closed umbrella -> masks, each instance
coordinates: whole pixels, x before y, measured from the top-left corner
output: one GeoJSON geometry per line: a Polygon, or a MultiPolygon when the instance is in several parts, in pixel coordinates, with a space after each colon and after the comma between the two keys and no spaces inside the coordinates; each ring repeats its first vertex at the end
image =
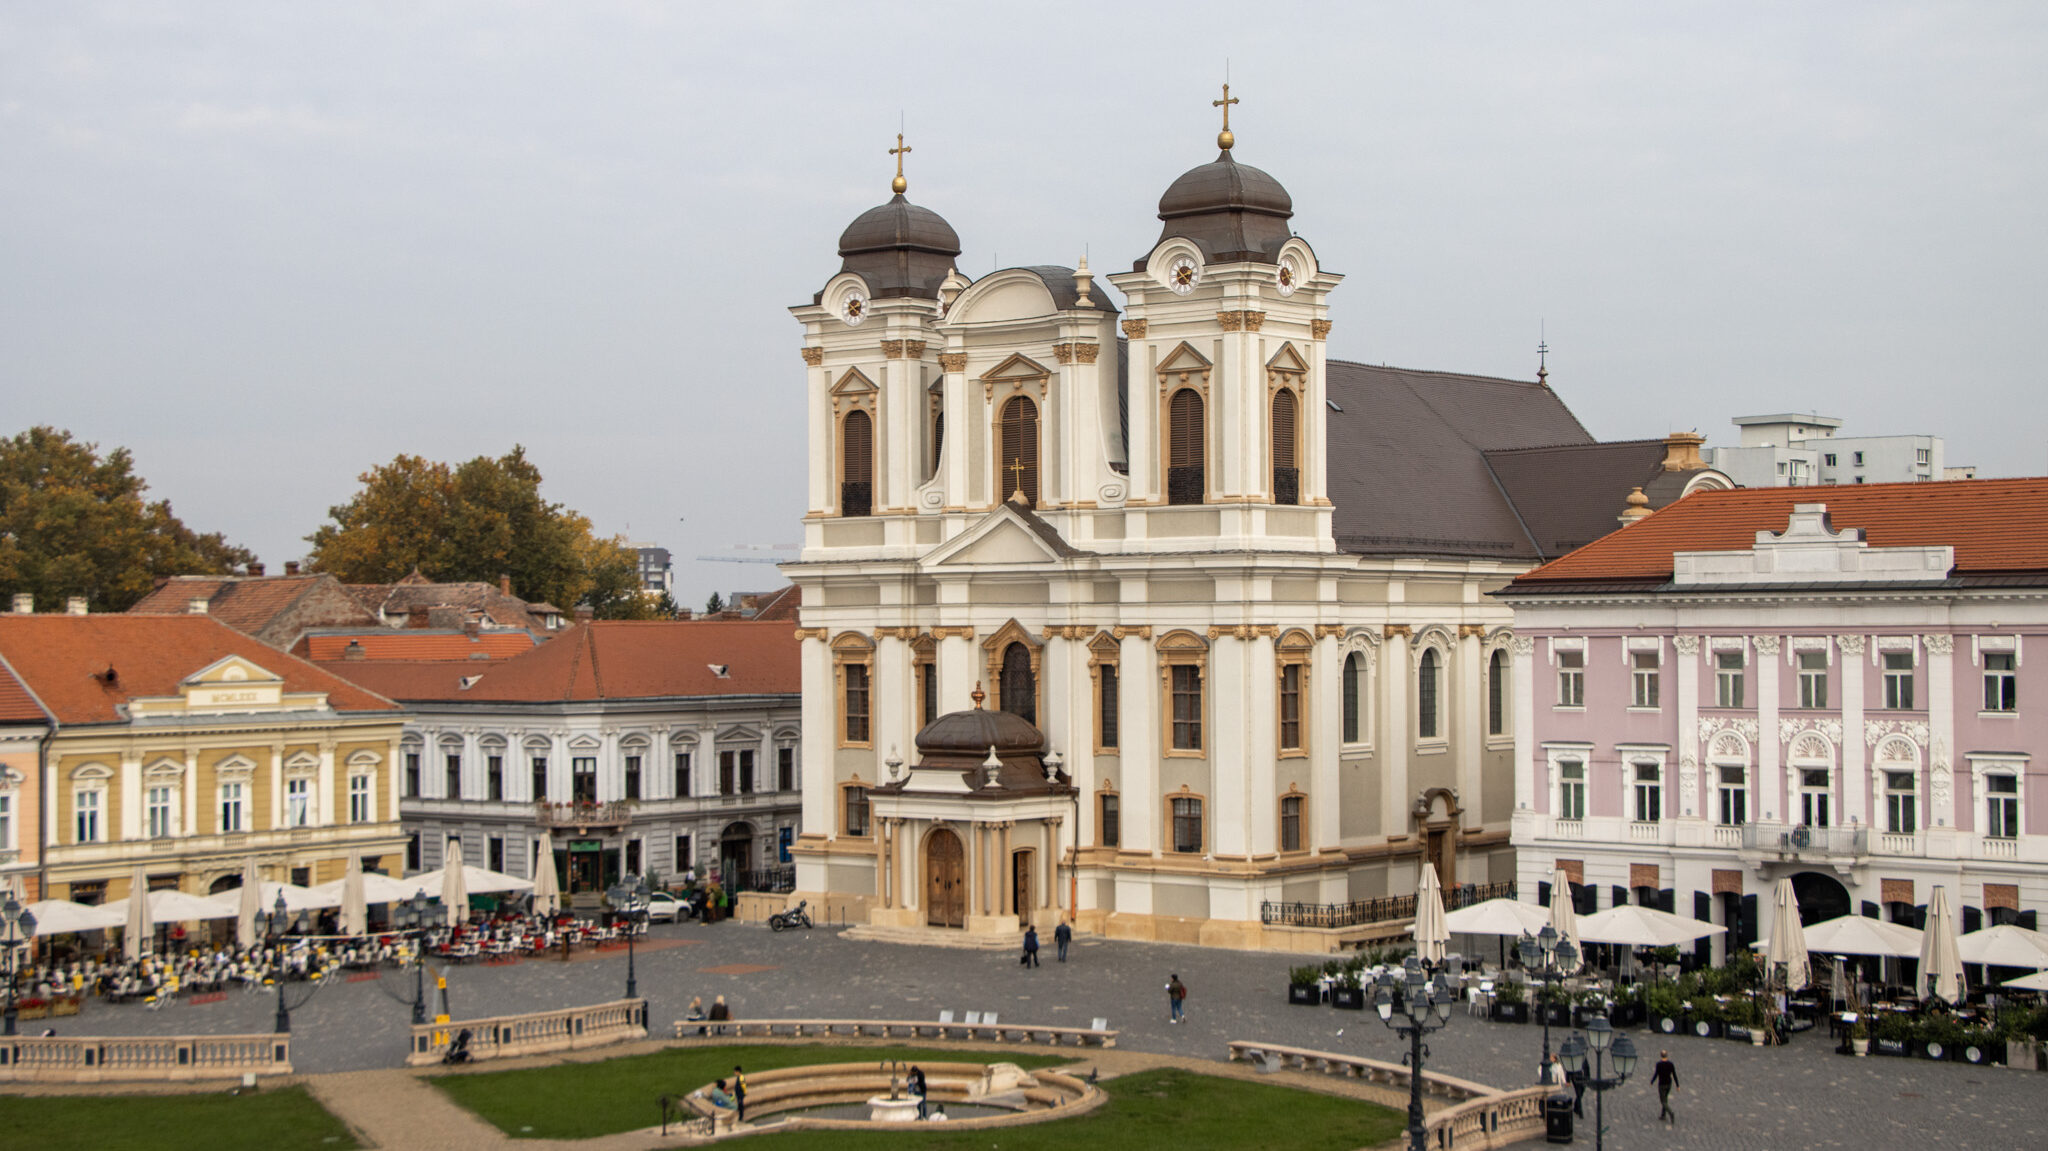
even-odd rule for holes
{"type": "Polygon", "coordinates": [[[1958,950],[1963,962],[2005,967],[2040,969],[2048,968],[2048,935],[2009,924],[1995,926],[1963,935],[1958,940],[1958,950]]]}
{"type": "Polygon", "coordinates": [[[340,925],[343,934],[352,936],[365,934],[367,927],[367,909],[363,876],[359,857],[352,853],[348,856],[341,894],[340,925]]]}
{"type": "Polygon", "coordinates": [[[1774,975],[1782,964],[1785,975],[1784,991],[1797,991],[1806,988],[1811,982],[1810,960],[1795,893],[1790,878],[1780,878],[1775,885],[1770,936],[1764,950],[1766,971],[1774,975]]]}
{"type": "Polygon", "coordinates": [[[154,930],[154,922],[150,913],[146,876],[140,864],[133,869],[124,942],[125,955],[130,960],[139,960],[143,956],[154,930]]]}
{"type": "Polygon", "coordinates": [[[550,833],[544,831],[538,843],[532,870],[533,887],[532,906],[535,913],[548,916],[554,915],[559,909],[559,885],[556,873],[555,860],[550,833]]]}
{"type": "Polygon", "coordinates": [[[1416,913],[1413,933],[1418,957],[1428,963],[1439,963],[1445,958],[1449,937],[1442,897],[1441,884],[1434,864],[1424,861],[1417,893],[1416,913]]]}
{"type": "Polygon", "coordinates": [[[258,941],[257,921],[263,910],[261,903],[261,883],[254,856],[245,858],[242,879],[242,885],[237,894],[237,941],[239,946],[246,948],[255,946],[258,941]]]}
{"type": "Polygon", "coordinates": [[[448,842],[438,895],[448,912],[451,925],[467,921],[469,889],[467,885],[460,841],[452,839],[448,842]]]}
{"type": "Polygon", "coordinates": [[[1566,873],[1560,868],[1553,871],[1549,924],[1556,930],[1560,940],[1570,940],[1576,948],[1583,938],[1578,931],[1576,914],[1572,899],[1572,884],[1566,873]]]}
{"type": "Polygon", "coordinates": [[[1920,973],[1928,995],[1952,1003],[1961,1003],[1965,992],[1962,964],[1951,906],[1944,886],[1936,884],[1928,907],[1927,924],[1920,954],[1920,973]]]}

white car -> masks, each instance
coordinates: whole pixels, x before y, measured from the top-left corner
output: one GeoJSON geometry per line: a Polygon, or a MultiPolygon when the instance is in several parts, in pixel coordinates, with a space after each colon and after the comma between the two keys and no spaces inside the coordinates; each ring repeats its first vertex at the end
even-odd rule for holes
{"type": "Polygon", "coordinates": [[[676,922],[684,916],[686,904],[679,897],[664,891],[652,892],[648,899],[648,918],[650,922],[676,922]]]}

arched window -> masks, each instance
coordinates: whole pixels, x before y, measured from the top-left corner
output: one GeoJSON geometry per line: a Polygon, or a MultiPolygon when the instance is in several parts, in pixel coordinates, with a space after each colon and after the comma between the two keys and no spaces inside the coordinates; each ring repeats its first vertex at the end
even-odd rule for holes
{"type": "Polygon", "coordinates": [[[1508,665],[1506,652],[1497,648],[1489,658],[1488,693],[1488,733],[1492,735],[1505,734],[1508,665]]]}
{"type": "Polygon", "coordinates": [[[1204,407],[1201,395],[1192,388],[1183,388],[1172,396],[1169,409],[1169,427],[1167,492],[1169,504],[1201,504],[1205,498],[1205,452],[1204,407]]]}
{"type": "Polygon", "coordinates": [[[1418,711],[1417,722],[1417,734],[1419,738],[1434,739],[1439,737],[1439,660],[1435,648],[1424,650],[1420,661],[1417,688],[1418,711]]]}
{"type": "Polygon", "coordinates": [[[1010,643],[1004,651],[1001,668],[1000,692],[1001,710],[1020,716],[1030,723],[1036,724],[1035,710],[1037,691],[1030,650],[1022,643],[1010,643]]]}
{"type": "Polygon", "coordinates": [[[937,474],[943,459],[944,425],[944,412],[940,411],[933,414],[932,435],[932,457],[928,478],[937,474]]]}
{"type": "Polygon", "coordinates": [[[1293,391],[1283,388],[1273,396],[1271,418],[1273,485],[1275,504],[1292,505],[1299,503],[1299,469],[1297,459],[1297,401],[1293,391]]]}
{"type": "Polygon", "coordinates": [[[840,511],[843,516],[867,516],[871,514],[873,493],[873,439],[871,418],[864,409],[856,409],[848,413],[842,425],[840,511]]]}
{"type": "Polygon", "coordinates": [[[1360,741],[1362,722],[1363,660],[1360,653],[1352,652],[1346,657],[1342,672],[1342,739],[1346,744],[1360,741]]]}
{"type": "Polygon", "coordinates": [[[1020,489],[1029,504],[1036,506],[1039,492],[1039,455],[1038,418],[1035,404],[1028,397],[1016,396],[1009,400],[1002,409],[1000,423],[999,491],[1005,502],[1020,489]]]}

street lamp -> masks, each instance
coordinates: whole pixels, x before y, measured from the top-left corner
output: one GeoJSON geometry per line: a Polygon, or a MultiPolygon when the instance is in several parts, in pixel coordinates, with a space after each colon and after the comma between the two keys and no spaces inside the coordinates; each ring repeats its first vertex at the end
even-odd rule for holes
{"type": "Polygon", "coordinates": [[[417,1026],[427,1023],[424,990],[425,938],[428,932],[443,925],[446,917],[444,908],[428,899],[422,888],[413,898],[397,901],[393,914],[396,924],[412,937],[415,950],[415,996],[412,1002],[412,1023],[417,1026]]]}
{"type": "Polygon", "coordinates": [[[280,890],[272,911],[259,916],[264,922],[267,937],[276,948],[277,956],[273,975],[277,991],[277,1004],[274,1026],[275,1032],[282,1034],[291,1031],[289,1010],[286,1000],[287,969],[285,936],[292,929],[292,914],[287,908],[284,892],[280,890]]]}
{"type": "Polygon", "coordinates": [[[635,926],[646,914],[651,890],[644,876],[634,878],[631,884],[622,883],[607,890],[607,897],[612,906],[615,918],[622,917],[626,920],[629,965],[625,993],[627,1000],[638,998],[634,946],[635,926]]]}
{"type": "Polygon", "coordinates": [[[1559,1058],[1568,1074],[1576,1076],[1586,1071],[1589,1048],[1592,1056],[1593,1069],[1583,1080],[1585,1087],[1596,1093],[1596,1151],[1604,1151],[1604,1093],[1626,1082],[1636,1068],[1638,1056],[1630,1036],[1615,1031],[1607,1019],[1596,1017],[1588,1022],[1583,1037],[1575,1033],[1569,1036],[1560,1047],[1559,1058]],[[1604,1074],[1604,1062],[1611,1049],[1613,1074],[1604,1074]]]}
{"type": "Polygon", "coordinates": [[[0,1033],[10,1037],[16,1035],[19,950],[27,945],[35,934],[36,920],[33,914],[10,893],[0,905],[0,925],[4,925],[4,935],[0,935],[0,945],[6,948],[8,963],[8,996],[4,1014],[4,1029],[0,1029],[0,1033]]]}
{"type": "MultiPolygon", "coordinates": [[[[1545,987],[1562,980],[1579,966],[1579,952],[1570,939],[1561,937],[1554,925],[1546,924],[1538,935],[1523,934],[1517,944],[1518,955],[1530,979],[1545,987]]],[[[1551,1054],[1548,1017],[1544,1012],[1543,998],[1539,995],[1536,1010],[1542,1018],[1543,1034],[1543,1047],[1538,1069],[1538,1081],[1542,1079],[1551,1054]]]]}
{"type": "Polygon", "coordinates": [[[1386,971],[1377,982],[1376,1009],[1381,1021],[1410,1042],[1410,1051],[1403,1056],[1410,1073],[1409,1135],[1410,1151],[1427,1151],[1422,1100],[1423,1062],[1429,1051],[1422,1041],[1425,1033],[1442,1029],[1450,1021],[1455,995],[1441,971],[1431,977],[1417,956],[1406,958],[1401,976],[1386,971]]]}

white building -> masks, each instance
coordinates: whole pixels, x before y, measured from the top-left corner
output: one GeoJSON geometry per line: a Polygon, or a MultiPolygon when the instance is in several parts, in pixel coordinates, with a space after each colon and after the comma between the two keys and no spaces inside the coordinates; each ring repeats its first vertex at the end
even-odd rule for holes
{"type": "Polygon", "coordinates": [[[1740,446],[1707,449],[1710,464],[1744,487],[1773,487],[1911,482],[1974,477],[1974,468],[1965,476],[1952,475],[1945,463],[1942,437],[1914,435],[1867,437],[1840,437],[1841,418],[1815,414],[1779,413],[1739,417],[1732,421],[1740,430],[1740,446]]]}

